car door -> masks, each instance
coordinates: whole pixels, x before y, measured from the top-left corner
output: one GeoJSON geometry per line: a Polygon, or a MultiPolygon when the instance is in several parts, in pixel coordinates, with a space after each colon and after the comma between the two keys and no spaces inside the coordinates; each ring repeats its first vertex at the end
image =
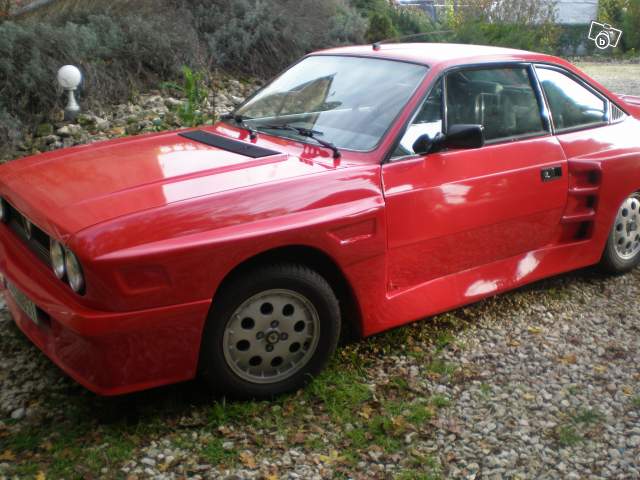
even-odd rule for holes
{"type": "Polygon", "coordinates": [[[516,64],[476,68],[461,68],[449,72],[436,82],[407,128],[391,158],[382,168],[382,174],[388,225],[388,291],[392,294],[437,278],[540,248],[555,242],[559,229],[559,222],[567,200],[566,160],[557,139],[551,135],[547,112],[531,66],[516,64]],[[421,155],[414,154],[412,144],[422,133],[432,137],[442,130],[442,124],[483,124],[486,140],[485,147],[474,149],[452,149],[421,155]]]}

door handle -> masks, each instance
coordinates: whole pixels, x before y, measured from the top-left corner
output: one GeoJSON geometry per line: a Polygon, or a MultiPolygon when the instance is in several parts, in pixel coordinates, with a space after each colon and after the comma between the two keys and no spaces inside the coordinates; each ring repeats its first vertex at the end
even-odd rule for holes
{"type": "Polygon", "coordinates": [[[541,169],[541,181],[546,182],[562,177],[562,166],[556,166],[554,167],[550,167],[541,169]]]}

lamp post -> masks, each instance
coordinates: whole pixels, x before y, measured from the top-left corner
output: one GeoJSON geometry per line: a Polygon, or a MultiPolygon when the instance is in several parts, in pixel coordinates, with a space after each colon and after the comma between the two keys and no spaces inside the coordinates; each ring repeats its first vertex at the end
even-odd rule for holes
{"type": "Polygon", "coordinates": [[[82,75],[79,69],[72,65],[65,65],[58,70],[57,77],[58,83],[64,90],[68,92],[68,101],[65,110],[64,118],[68,121],[73,121],[80,111],[80,107],[77,102],[75,96],[75,91],[82,82],[82,75]]]}

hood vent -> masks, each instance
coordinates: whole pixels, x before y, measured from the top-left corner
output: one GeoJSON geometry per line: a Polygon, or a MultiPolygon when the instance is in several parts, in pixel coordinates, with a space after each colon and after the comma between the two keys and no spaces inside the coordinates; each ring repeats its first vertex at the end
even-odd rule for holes
{"type": "Polygon", "coordinates": [[[185,138],[231,152],[253,158],[258,158],[280,154],[280,152],[271,150],[225,137],[200,130],[186,132],[178,134],[185,138]]]}

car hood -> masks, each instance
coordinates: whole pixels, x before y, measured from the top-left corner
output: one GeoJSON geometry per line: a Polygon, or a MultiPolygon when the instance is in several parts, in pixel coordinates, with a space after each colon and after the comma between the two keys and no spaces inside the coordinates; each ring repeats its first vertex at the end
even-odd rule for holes
{"type": "MultiPolygon", "coordinates": [[[[314,158],[304,158],[285,141],[260,135],[258,146],[275,151],[273,155],[255,158],[225,150],[182,137],[180,131],[110,141],[66,149],[16,160],[0,166],[0,194],[37,225],[52,235],[62,238],[94,225],[129,214],[223,191],[314,173],[337,167],[328,161],[326,152],[316,152],[314,158]]],[[[228,129],[228,137],[242,135],[240,130],[228,129]]],[[[218,127],[216,133],[223,133],[225,128],[218,127]]]]}

